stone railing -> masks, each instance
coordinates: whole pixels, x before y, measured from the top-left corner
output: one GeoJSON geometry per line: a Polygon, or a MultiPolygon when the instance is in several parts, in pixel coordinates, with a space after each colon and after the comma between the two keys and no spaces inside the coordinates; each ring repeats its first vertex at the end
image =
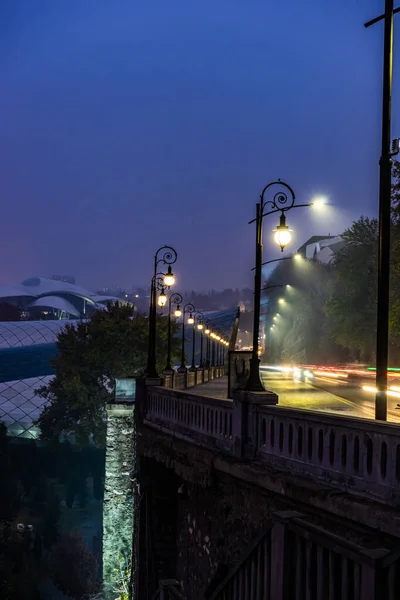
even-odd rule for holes
{"type": "Polygon", "coordinates": [[[269,467],[311,478],[344,490],[396,504],[400,503],[400,430],[398,426],[359,418],[352,418],[283,407],[258,405],[247,402],[220,400],[153,386],[147,390],[146,414],[145,421],[178,437],[242,458],[247,458],[263,462],[269,467]]]}
{"type": "Polygon", "coordinates": [[[398,580],[400,573],[400,563],[398,550],[388,550],[379,546],[379,535],[362,546],[321,528],[308,521],[307,516],[291,511],[272,514],[273,522],[261,536],[253,542],[242,558],[209,598],[209,600],[224,600],[234,598],[238,600],[259,599],[283,600],[287,598],[301,598],[327,600],[397,600],[399,591],[398,580]]]}
{"type": "Polygon", "coordinates": [[[181,438],[200,443],[233,454],[232,415],[232,406],[230,402],[208,398],[183,392],[156,387],[149,387],[147,391],[146,399],[145,422],[154,425],[163,430],[177,434],[181,438]]]}
{"type": "Polygon", "coordinates": [[[219,378],[224,376],[224,367],[211,367],[207,368],[197,368],[195,372],[189,369],[185,372],[173,371],[175,372],[165,372],[163,376],[163,387],[172,389],[181,390],[203,384],[214,379],[219,378]]]}
{"type": "Polygon", "coordinates": [[[256,455],[276,468],[289,467],[291,471],[331,483],[337,487],[363,493],[367,490],[369,494],[391,501],[400,502],[400,430],[398,426],[359,418],[348,418],[327,414],[283,408],[259,407],[253,426],[252,434],[255,438],[256,455]]]}

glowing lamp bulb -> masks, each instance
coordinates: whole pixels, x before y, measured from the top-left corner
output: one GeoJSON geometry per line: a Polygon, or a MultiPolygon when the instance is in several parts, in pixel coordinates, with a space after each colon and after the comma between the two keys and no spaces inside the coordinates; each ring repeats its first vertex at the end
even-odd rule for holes
{"type": "Polygon", "coordinates": [[[202,323],[198,323],[197,328],[200,330],[204,329],[203,328],[203,324],[202,323]]]}
{"type": "Polygon", "coordinates": [[[276,243],[280,246],[282,252],[287,244],[291,241],[291,234],[289,228],[286,224],[285,215],[282,213],[279,226],[274,230],[275,234],[274,238],[276,243]]]}
{"type": "Polygon", "coordinates": [[[205,329],[205,334],[208,335],[210,334],[210,330],[208,329],[209,328],[205,329]]]}
{"type": "Polygon", "coordinates": [[[182,312],[179,305],[177,305],[177,308],[176,308],[174,313],[177,318],[181,316],[182,314],[182,312]]]}
{"type": "Polygon", "coordinates": [[[320,196],[316,198],[315,199],[312,203],[312,207],[320,208],[323,207],[326,201],[325,197],[321,196],[320,196]]]}
{"type": "Polygon", "coordinates": [[[175,283],[175,277],[172,272],[171,267],[170,265],[168,268],[167,274],[164,277],[164,284],[166,287],[170,287],[174,285],[175,283]]]}
{"type": "Polygon", "coordinates": [[[194,319],[192,314],[191,312],[188,318],[188,319],[187,323],[191,325],[194,324],[194,319]]]}
{"type": "Polygon", "coordinates": [[[160,307],[164,307],[167,301],[167,296],[166,296],[164,288],[162,288],[161,292],[158,298],[158,304],[160,307]]]}

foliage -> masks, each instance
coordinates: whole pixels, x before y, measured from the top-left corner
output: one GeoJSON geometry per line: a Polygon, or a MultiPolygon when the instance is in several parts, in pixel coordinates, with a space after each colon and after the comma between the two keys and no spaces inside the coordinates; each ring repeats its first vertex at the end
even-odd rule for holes
{"type": "Polygon", "coordinates": [[[275,268],[268,281],[268,286],[284,286],[266,290],[266,360],[276,362],[280,361],[301,364],[324,362],[334,362],[340,359],[340,350],[334,342],[332,334],[324,309],[325,301],[329,294],[332,270],[330,266],[311,260],[302,259],[298,261],[283,261],[275,268]],[[275,314],[279,314],[274,331],[269,330],[275,314]],[[279,302],[282,297],[286,302],[279,302]]]}
{"type": "Polygon", "coordinates": [[[95,593],[99,590],[100,584],[98,577],[98,565],[96,557],[93,552],[89,549],[84,537],[79,533],[70,532],[64,534],[58,543],[54,548],[50,558],[50,571],[55,585],[65,594],[72,597],[76,600],[80,600],[89,594],[95,593]]]}
{"type": "MultiPolygon", "coordinates": [[[[109,305],[107,311],[96,312],[89,320],[68,326],[58,334],[58,356],[54,359],[55,375],[48,385],[39,389],[37,393],[48,401],[38,421],[43,439],[55,441],[64,435],[75,437],[76,443],[82,446],[87,444],[90,437],[96,446],[103,446],[105,441],[105,405],[113,395],[115,387],[115,378],[122,376],[142,376],[145,370],[148,346],[148,321],[146,315],[139,313],[134,316],[129,306],[109,305]]],[[[157,315],[157,338],[156,345],[157,365],[160,372],[165,367],[167,356],[167,317],[157,315]]],[[[179,357],[179,340],[172,337],[172,360],[179,357]]],[[[178,326],[173,319],[171,326],[172,336],[176,333],[178,326]]]]}
{"type": "Polygon", "coordinates": [[[114,600],[129,600],[129,590],[131,575],[131,570],[130,566],[125,559],[121,556],[119,556],[119,562],[118,567],[115,567],[113,571],[112,588],[114,592],[119,595],[114,600]]]}
{"type": "Polygon", "coordinates": [[[345,245],[336,254],[334,264],[335,268],[334,272],[332,293],[326,305],[326,310],[332,321],[335,338],[338,343],[356,353],[360,359],[369,361],[373,359],[375,347],[376,331],[377,266],[378,234],[378,220],[362,216],[356,221],[342,235],[345,245]]]}

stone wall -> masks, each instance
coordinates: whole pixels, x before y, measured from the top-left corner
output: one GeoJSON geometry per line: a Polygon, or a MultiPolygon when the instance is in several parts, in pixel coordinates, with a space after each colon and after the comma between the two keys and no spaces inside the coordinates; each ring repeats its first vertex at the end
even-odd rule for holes
{"type": "Polygon", "coordinates": [[[276,512],[296,509],[306,515],[307,521],[341,539],[370,548],[382,547],[392,551],[398,546],[398,539],[363,525],[363,516],[366,511],[376,516],[382,513],[382,506],[363,501],[364,511],[360,510],[360,501],[346,497],[347,512],[340,517],[332,511],[334,499],[345,495],[308,481],[266,470],[258,464],[221,456],[216,453],[165,434],[142,426],[140,430],[139,442],[140,454],[147,457],[147,463],[156,462],[164,466],[162,478],[152,469],[153,476],[165,482],[174,477],[175,482],[168,492],[171,496],[169,513],[176,521],[176,569],[164,575],[181,581],[187,598],[191,600],[204,600],[238,562],[243,559],[254,541],[275,522],[276,512]],[[320,507],[325,506],[325,510],[316,507],[316,498],[320,507]]]}
{"type": "Polygon", "coordinates": [[[124,571],[130,568],[132,561],[132,546],[134,522],[133,490],[132,479],[134,479],[133,467],[136,458],[134,454],[135,443],[134,434],[134,403],[116,403],[107,405],[107,414],[108,415],[106,445],[105,486],[103,514],[103,587],[105,600],[113,600],[120,594],[114,592],[119,591],[118,574],[115,570],[124,571]]]}
{"type": "Polygon", "coordinates": [[[270,524],[273,511],[278,510],[279,502],[271,498],[267,498],[255,491],[238,486],[236,482],[229,478],[219,478],[211,488],[202,488],[193,484],[186,484],[186,495],[179,495],[177,527],[177,538],[178,548],[176,577],[181,583],[187,597],[193,600],[203,600],[205,591],[212,591],[212,583],[217,585],[239,559],[254,538],[270,524]]]}

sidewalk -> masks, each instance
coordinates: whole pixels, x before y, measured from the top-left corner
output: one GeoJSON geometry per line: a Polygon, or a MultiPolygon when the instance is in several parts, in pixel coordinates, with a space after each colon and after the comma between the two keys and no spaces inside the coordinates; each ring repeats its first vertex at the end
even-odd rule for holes
{"type": "Polygon", "coordinates": [[[228,384],[228,377],[224,375],[224,377],[216,379],[206,383],[196,386],[187,389],[186,391],[191,394],[200,395],[217,399],[232,400],[227,398],[228,384]]]}

